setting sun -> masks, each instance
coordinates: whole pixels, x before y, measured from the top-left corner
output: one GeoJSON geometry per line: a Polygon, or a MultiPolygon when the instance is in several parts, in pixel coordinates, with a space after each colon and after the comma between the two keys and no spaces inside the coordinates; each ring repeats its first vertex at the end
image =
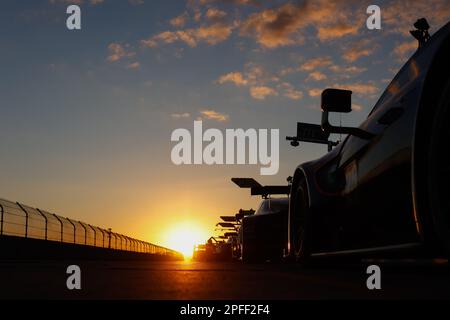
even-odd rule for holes
{"type": "Polygon", "coordinates": [[[193,250],[195,245],[200,243],[204,243],[207,237],[206,232],[202,230],[199,226],[191,223],[186,223],[176,226],[167,233],[167,239],[166,243],[169,248],[176,250],[182,253],[186,258],[190,258],[193,254],[193,250]]]}

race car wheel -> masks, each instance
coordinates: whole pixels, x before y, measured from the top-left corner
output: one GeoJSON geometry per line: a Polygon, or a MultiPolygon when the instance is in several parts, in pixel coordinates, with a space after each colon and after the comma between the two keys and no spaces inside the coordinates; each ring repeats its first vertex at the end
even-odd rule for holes
{"type": "Polygon", "coordinates": [[[310,215],[307,186],[305,180],[302,180],[292,194],[290,210],[291,218],[290,220],[292,252],[296,261],[304,264],[310,256],[311,250],[311,232],[310,215]]]}
{"type": "Polygon", "coordinates": [[[428,203],[429,211],[437,238],[448,255],[450,252],[450,202],[449,198],[450,192],[450,162],[448,159],[448,145],[450,142],[450,127],[449,123],[450,117],[450,79],[444,88],[442,95],[440,96],[431,131],[428,158],[428,172],[427,179],[428,203]]]}

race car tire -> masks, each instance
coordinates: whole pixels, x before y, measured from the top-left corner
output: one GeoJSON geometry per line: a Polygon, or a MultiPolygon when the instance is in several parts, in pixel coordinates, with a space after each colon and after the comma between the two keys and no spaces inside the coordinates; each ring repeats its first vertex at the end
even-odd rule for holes
{"type": "Polygon", "coordinates": [[[303,178],[297,185],[292,194],[289,214],[292,215],[290,221],[290,229],[293,257],[298,262],[304,264],[309,260],[311,253],[311,219],[306,181],[303,178]]]}
{"type": "Polygon", "coordinates": [[[450,254],[450,203],[449,199],[450,183],[450,163],[448,156],[448,144],[450,141],[450,127],[448,123],[450,118],[450,79],[448,79],[443,91],[439,98],[431,129],[427,166],[427,187],[428,211],[423,213],[431,216],[433,228],[439,241],[447,256],[450,254]]]}

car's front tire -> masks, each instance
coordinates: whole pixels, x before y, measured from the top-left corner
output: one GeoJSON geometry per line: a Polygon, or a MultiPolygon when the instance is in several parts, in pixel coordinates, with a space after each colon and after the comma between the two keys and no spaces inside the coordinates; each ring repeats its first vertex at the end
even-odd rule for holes
{"type": "Polygon", "coordinates": [[[295,188],[293,188],[291,196],[289,212],[290,217],[289,222],[291,240],[290,238],[292,257],[298,262],[305,263],[310,259],[311,251],[311,216],[309,206],[309,199],[306,181],[303,178],[298,184],[294,184],[295,188]]]}

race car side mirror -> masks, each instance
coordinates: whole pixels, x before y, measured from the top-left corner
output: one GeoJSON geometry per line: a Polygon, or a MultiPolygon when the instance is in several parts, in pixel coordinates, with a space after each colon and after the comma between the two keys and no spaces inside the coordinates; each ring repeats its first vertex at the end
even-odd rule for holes
{"type": "Polygon", "coordinates": [[[328,116],[330,111],[331,112],[348,113],[352,111],[351,108],[351,99],[352,91],[338,89],[328,88],[323,91],[321,97],[322,118],[321,125],[323,131],[327,134],[335,133],[344,134],[348,134],[356,136],[365,139],[371,139],[374,135],[366,131],[359,128],[348,127],[334,126],[330,124],[328,116]]]}
{"type": "Polygon", "coordinates": [[[348,90],[345,90],[328,88],[323,91],[321,95],[321,107],[323,111],[344,113],[348,113],[352,111],[351,106],[351,99],[352,91],[348,90]]]}

